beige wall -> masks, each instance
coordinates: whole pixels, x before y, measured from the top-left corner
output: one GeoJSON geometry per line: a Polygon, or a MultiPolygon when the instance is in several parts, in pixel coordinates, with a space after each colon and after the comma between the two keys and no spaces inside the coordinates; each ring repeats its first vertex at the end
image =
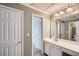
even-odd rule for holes
{"type": "Polygon", "coordinates": [[[14,3],[10,4],[12,3],[6,3],[2,5],[4,5],[7,6],[21,10],[25,11],[24,12],[24,55],[27,56],[31,56],[32,48],[32,13],[42,16],[44,16],[43,24],[43,28],[44,32],[43,30],[44,34],[43,32],[44,38],[49,36],[50,32],[50,16],[46,14],[39,12],[28,7],[18,4],[12,4],[14,3]],[[30,37],[27,37],[27,33],[30,33],[30,37]]]}

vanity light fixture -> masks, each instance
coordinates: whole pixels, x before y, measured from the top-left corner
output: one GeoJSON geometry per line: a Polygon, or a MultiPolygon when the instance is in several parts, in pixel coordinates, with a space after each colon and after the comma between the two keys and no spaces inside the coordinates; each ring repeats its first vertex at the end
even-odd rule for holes
{"type": "Polygon", "coordinates": [[[55,15],[55,17],[59,17],[57,16],[63,17],[65,15],[72,13],[74,10],[70,7],[68,8],[67,8],[63,10],[59,11],[61,12],[56,12],[55,15]]]}

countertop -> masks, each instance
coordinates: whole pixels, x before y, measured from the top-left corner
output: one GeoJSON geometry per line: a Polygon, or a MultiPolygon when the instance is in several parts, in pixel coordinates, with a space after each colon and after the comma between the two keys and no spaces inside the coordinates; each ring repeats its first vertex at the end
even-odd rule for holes
{"type": "Polygon", "coordinates": [[[58,39],[58,41],[55,41],[55,38],[50,38],[52,39],[48,38],[45,38],[45,41],[55,44],[62,47],[73,51],[79,53],[79,42],[66,40],[64,39],[58,39]]]}

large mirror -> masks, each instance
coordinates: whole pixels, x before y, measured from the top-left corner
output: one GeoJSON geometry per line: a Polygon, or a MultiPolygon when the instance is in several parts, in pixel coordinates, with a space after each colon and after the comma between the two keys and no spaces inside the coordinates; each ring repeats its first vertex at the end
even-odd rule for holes
{"type": "Polygon", "coordinates": [[[59,10],[56,12],[54,13],[56,14],[51,15],[51,28],[50,26],[51,31],[49,32],[51,32],[50,36],[53,37],[62,39],[75,41],[79,41],[79,8],[78,10],[79,5],[76,4],[76,5],[71,6],[64,9],[59,10]]]}
{"type": "Polygon", "coordinates": [[[67,21],[60,21],[56,22],[56,37],[59,38],[69,40],[75,41],[79,41],[79,20],[78,22],[79,19],[75,20],[77,19],[73,20],[67,21]]]}

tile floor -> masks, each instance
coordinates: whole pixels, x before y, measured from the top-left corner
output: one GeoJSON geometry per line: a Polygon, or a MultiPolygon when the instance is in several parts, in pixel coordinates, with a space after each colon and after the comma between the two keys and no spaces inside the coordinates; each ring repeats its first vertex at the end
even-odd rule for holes
{"type": "Polygon", "coordinates": [[[33,56],[47,56],[45,54],[41,53],[41,50],[36,48],[34,48],[33,51],[33,56]]]}

